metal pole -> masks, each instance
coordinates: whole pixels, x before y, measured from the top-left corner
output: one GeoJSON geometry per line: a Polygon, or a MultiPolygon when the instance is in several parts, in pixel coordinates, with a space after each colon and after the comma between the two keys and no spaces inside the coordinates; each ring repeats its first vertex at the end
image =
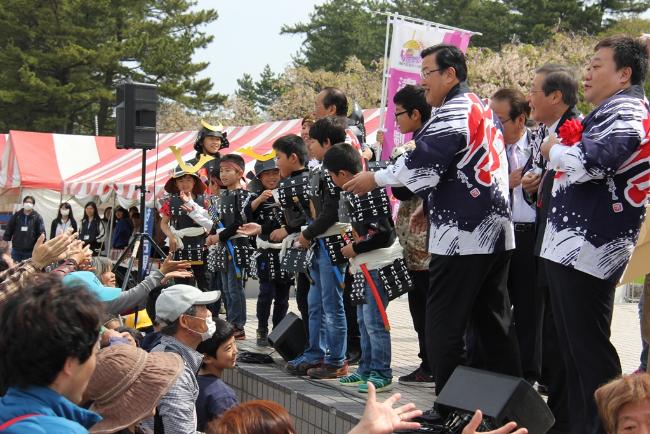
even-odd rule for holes
{"type": "Polygon", "coordinates": [[[110,253],[112,246],[112,235],[114,219],[115,207],[116,197],[116,193],[114,189],[113,191],[113,199],[111,209],[111,215],[109,216],[109,220],[108,224],[109,228],[108,243],[106,244],[107,246],[107,252],[106,256],[110,258],[110,253]]]}
{"type": "Polygon", "coordinates": [[[389,14],[387,14],[386,25],[386,32],[385,43],[384,58],[383,73],[382,86],[382,90],[380,108],[380,121],[379,128],[383,130],[384,126],[385,118],[385,110],[387,95],[388,64],[389,63],[388,58],[389,36],[391,20],[392,16],[389,14]]]}
{"type": "MultiPolygon", "coordinates": [[[[140,234],[145,234],[145,196],[147,192],[145,183],[146,171],[146,148],[143,148],[142,153],[141,183],[140,188],[140,229],[139,227],[140,234]]],[[[144,260],[144,246],[141,247],[138,256],[138,275],[140,279],[144,278],[143,274],[144,272],[143,264],[144,260]]],[[[136,243],[136,248],[140,247],[140,243],[136,243]]]]}

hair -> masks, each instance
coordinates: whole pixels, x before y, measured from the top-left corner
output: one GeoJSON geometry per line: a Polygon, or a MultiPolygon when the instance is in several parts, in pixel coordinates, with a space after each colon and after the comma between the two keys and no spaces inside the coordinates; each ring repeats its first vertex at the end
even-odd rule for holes
{"type": "Polygon", "coordinates": [[[279,138],[273,143],[272,148],[283,153],[289,157],[293,154],[295,154],[302,165],[306,163],[308,159],[308,154],[306,144],[300,136],[293,134],[289,134],[279,138]]]}
{"type": "Polygon", "coordinates": [[[555,91],[561,91],[563,103],[570,107],[577,105],[578,100],[578,82],[575,71],[570,67],[564,65],[552,64],[546,64],[536,69],[535,74],[544,74],[544,80],[542,84],[542,90],[546,96],[555,91]]]}
{"type": "MultiPolygon", "coordinates": [[[[180,314],[179,317],[168,325],[163,326],[159,333],[170,336],[174,336],[179,330],[180,326],[180,314]]],[[[197,305],[191,305],[183,314],[187,315],[192,316],[196,315],[197,311],[197,305]]]]}
{"type": "Polygon", "coordinates": [[[615,433],[617,429],[617,421],[620,410],[627,404],[641,401],[646,399],[650,399],[650,375],[646,374],[630,374],[613,380],[597,389],[594,395],[598,410],[605,429],[609,433],[615,433]]]}
{"type": "Polygon", "coordinates": [[[0,372],[2,385],[7,387],[48,386],[55,380],[68,358],[75,358],[82,364],[91,356],[99,335],[101,320],[104,313],[103,305],[95,295],[82,286],[63,286],[61,279],[57,275],[43,273],[26,282],[21,290],[9,297],[0,311],[0,372]]]}
{"type": "Polygon", "coordinates": [[[519,90],[512,88],[503,88],[498,90],[493,95],[491,99],[501,101],[507,101],[510,107],[508,115],[510,119],[514,120],[523,114],[526,121],[530,117],[531,109],[526,96],[519,90]]]}
{"type": "Polygon", "coordinates": [[[164,283],[163,285],[159,285],[155,287],[149,292],[146,303],[145,308],[147,314],[154,324],[157,324],[156,317],[156,311],[155,307],[156,301],[163,289],[167,287],[164,283]]]}
{"type": "Polygon", "coordinates": [[[94,269],[93,273],[99,278],[101,282],[101,276],[105,273],[112,271],[113,265],[111,261],[107,257],[93,256],[92,259],[92,265],[94,269]]]}
{"type": "Polygon", "coordinates": [[[241,155],[235,154],[227,154],[223,156],[222,156],[220,160],[220,163],[226,162],[230,162],[235,164],[239,166],[243,172],[245,165],[245,161],[241,155]]]}
{"type": "Polygon", "coordinates": [[[611,48],[613,52],[613,57],[618,71],[625,67],[630,67],[632,72],[631,77],[631,85],[639,85],[645,82],[648,66],[648,49],[646,44],[641,39],[618,35],[606,38],[600,41],[595,47],[594,52],[602,48],[611,48]]]}
{"type": "Polygon", "coordinates": [[[333,87],[326,87],[321,90],[324,92],[323,103],[324,107],[327,108],[333,105],[336,107],[336,116],[347,116],[348,106],[348,101],[346,96],[340,89],[333,87]]]}
{"type": "Polygon", "coordinates": [[[125,218],[129,216],[128,211],[124,208],[120,206],[118,206],[114,211],[114,215],[117,220],[117,213],[120,212],[122,213],[122,218],[125,218]]]}
{"type": "Polygon", "coordinates": [[[57,216],[55,220],[58,222],[62,222],[62,218],[61,209],[63,208],[69,210],[68,219],[76,224],[73,213],[72,208],[70,204],[66,202],[62,202],[58,208],[57,216]]]}
{"type": "Polygon", "coordinates": [[[141,216],[139,212],[137,211],[135,212],[133,212],[132,216],[131,214],[131,219],[138,218],[142,217],[141,216]]]}
{"type": "Polygon", "coordinates": [[[106,218],[106,214],[108,211],[111,215],[109,215],[109,219],[112,215],[112,217],[115,218],[115,213],[112,207],[111,208],[110,206],[105,209],[104,210],[103,214],[103,218],[106,218]]]}
{"type": "Polygon", "coordinates": [[[99,215],[98,209],[96,203],[92,201],[87,203],[84,207],[84,211],[82,221],[87,221],[88,217],[86,213],[86,208],[90,206],[91,207],[93,208],[94,212],[94,218],[101,218],[99,215]]]}
{"type": "Polygon", "coordinates": [[[29,195],[28,195],[24,197],[22,203],[24,203],[29,199],[31,200],[34,205],[35,205],[36,202],[33,196],[29,195]]]}
{"type": "Polygon", "coordinates": [[[228,434],[286,434],[295,433],[294,424],[287,410],[279,404],[273,401],[259,400],[253,400],[235,406],[231,408],[209,424],[207,432],[211,433],[228,434]]]}
{"type": "Polygon", "coordinates": [[[419,111],[423,124],[430,119],[432,107],[426,101],[425,91],[423,87],[418,85],[406,85],[396,93],[393,98],[393,102],[403,107],[407,112],[410,117],[415,109],[419,111]]]}
{"type": "Polygon", "coordinates": [[[439,44],[429,47],[428,47],[421,51],[420,55],[423,60],[428,55],[436,54],[436,62],[441,71],[445,70],[452,67],[455,69],[457,79],[461,82],[465,81],[467,78],[467,65],[465,56],[460,49],[452,45],[444,44],[439,44]]]}
{"type": "Polygon", "coordinates": [[[312,113],[305,115],[302,119],[301,126],[305,124],[306,123],[310,123],[312,124],[316,121],[312,113]]]}
{"type": "Polygon", "coordinates": [[[339,116],[327,116],[320,119],[313,124],[309,133],[310,138],[317,140],[322,147],[327,139],[329,139],[330,144],[334,144],[344,142],[346,138],[346,133],[347,123],[345,119],[339,116]]]}
{"type": "Polygon", "coordinates": [[[323,158],[323,167],[327,170],[336,173],[344,170],[354,175],[362,171],[363,166],[362,165],[361,157],[358,150],[357,150],[347,143],[338,143],[331,147],[325,154],[323,158]]]}
{"type": "Polygon", "coordinates": [[[216,329],[211,338],[205,341],[201,342],[197,348],[198,352],[212,357],[216,357],[217,350],[232,337],[234,336],[235,330],[233,326],[225,320],[218,318],[214,318],[216,329]]]}

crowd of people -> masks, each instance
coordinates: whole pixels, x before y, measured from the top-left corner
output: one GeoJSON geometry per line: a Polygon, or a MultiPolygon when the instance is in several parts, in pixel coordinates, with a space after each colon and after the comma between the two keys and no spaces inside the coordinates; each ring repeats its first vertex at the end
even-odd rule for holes
{"type": "MultiPolygon", "coordinates": [[[[650,111],[643,90],[649,60],[646,42],[628,37],[611,37],[598,42],[584,76],[585,100],[595,108],[586,115],[577,111],[579,78],[568,66],[549,64],[536,69],[527,95],[510,87],[479,97],[468,89],[466,57],[454,46],[440,44],[422,50],[421,83],[406,85],[394,95],[396,123],[401,133],[414,135],[412,140],[393,148],[389,162],[377,162],[384,135],[378,134],[379,146],[367,146],[362,125],[347,118],[348,100],[341,90],[328,86],[317,95],[314,113],[303,118],[301,135],[284,135],[273,142],[271,153],[257,157],[253,173],[245,173],[245,160],[235,153],[220,154],[229,144],[224,128],[203,122],[195,143],[196,158],[178,165],[166,184],[158,212],[169,255],[138,284],[127,290],[118,289],[112,261],[100,255],[110,222],[113,248],[124,249],[139,226],[138,210],[115,209],[101,219],[95,202],[88,203],[78,224],[68,203],[62,203],[46,242],[44,224],[30,195],[10,220],[4,239],[12,242],[11,257],[3,253],[0,292],[0,432],[294,433],[292,419],[280,405],[266,401],[241,402],[222,378],[224,370],[235,368],[238,341],[246,339],[246,280],[259,280],[257,345],[267,346],[269,330],[285,319],[293,286],[308,341],[303,353],[285,364],[288,374],[336,382],[368,395],[366,411],[354,434],[419,428],[418,422],[441,423],[448,415],[435,405],[423,413],[410,404],[394,409],[399,393],[378,404],[376,394],[393,388],[390,320],[385,310],[390,301],[406,293],[419,349],[417,369],[397,379],[400,384],[431,387],[439,394],[459,364],[523,378],[547,395],[556,433],[646,432],[650,427],[650,381],[645,373],[624,376],[610,334],[615,288],[633,251],[648,204],[650,111]],[[391,207],[394,199],[400,203],[395,220],[391,207]]],[[[483,417],[478,410],[463,433],[475,433],[483,417]]],[[[527,432],[511,422],[494,433],[527,432]]]]}

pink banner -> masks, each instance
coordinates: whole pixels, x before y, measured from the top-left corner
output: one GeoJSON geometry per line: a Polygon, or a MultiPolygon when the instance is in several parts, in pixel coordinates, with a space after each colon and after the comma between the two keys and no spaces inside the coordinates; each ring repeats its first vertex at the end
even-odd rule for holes
{"type": "Polygon", "coordinates": [[[457,46],[461,51],[465,52],[469,43],[472,34],[466,31],[446,30],[433,26],[427,26],[397,19],[393,24],[393,35],[389,60],[387,91],[387,105],[384,124],[385,131],[382,152],[382,160],[388,159],[394,147],[402,145],[411,139],[411,134],[402,135],[399,130],[395,117],[395,105],[392,98],[400,89],[409,84],[414,85],[420,83],[420,72],[421,62],[420,51],[427,47],[441,43],[457,46]]]}

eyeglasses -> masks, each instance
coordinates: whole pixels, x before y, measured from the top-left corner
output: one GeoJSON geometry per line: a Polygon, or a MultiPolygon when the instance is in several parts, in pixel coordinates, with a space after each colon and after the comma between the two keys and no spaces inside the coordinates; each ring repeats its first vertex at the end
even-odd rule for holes
{"type": "Polygon", "coordinates": [[[408,111],[409,110],[405,110],[400,112],[395,113],[395,115],[394,115],[396,119],[401,115],[407,113],[408,111]]]}
{"type": "Polygon", "coordinates": [[[439,69],[435,69],[427,71],[421,71],[420,76],[422,80],[426,79],[428,76],[434,72],[436,72],[441,70],[444,68],[437,68],[439,69]]]}

